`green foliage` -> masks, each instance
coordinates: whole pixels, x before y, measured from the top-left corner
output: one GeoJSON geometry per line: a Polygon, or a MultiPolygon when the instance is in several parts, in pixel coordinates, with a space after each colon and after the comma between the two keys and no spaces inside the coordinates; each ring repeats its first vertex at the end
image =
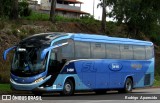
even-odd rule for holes
{"type": "MultiPolygon", "coordinates": [[[[101,6],[102,8],[103,6],[103,2],[107,5],[104,6],[107,8],[109,7],[111,11],[109,12],[106,11],[107,16],[110,17],[115,18],[113,19],[117,20],[118,24],[123,24],[123,23],[127,25],[128,29],[128,33],[133,36],[136,36],[141,37],[142,34],[147,35],[152,35],[151,37],[155,39],[155,35],[157,35],[157,27],[160,20],[160,10],[159,6],[160,4],[160,0],[104,0],[100,0],[101,2],[97,7],[101,6]]],[[[155,40],[158,41],[160,40],[155,40]]]]}
{"type": "Polygon", "coordinates": [[[5,23],[2,21],[0,21],[0,30],[1,30],[5,27],[5,23]]]}
{"type": "Polygon", "coordinates": [[[18,33],[17,29],[12,29],[12,34],[18,37],[18,33]]]}
{"type": "Polygon", "coordinates": [[[58,15],[55,16],[55,21],[60,22],[79,22],[80,20],[81,19],[73,18],[68,18],[58,15]]]}
{"type": "MultiPolygon", "coordinates": [[[[99,24],[99,21],[94,19],[93,16],[86,16],[79,18],[69,18],[58,15],[55,16],[55,21],[58,22],[75,22],[87,24],[87,25],[92,24],[99,24]]],[[[42,13],[36,12],[32,12],[30,16],[24,17],[23,16],[24,19],[38,21],[38,20],[41,21],[48,21],[49,19],[49,14],[42,13]]]]}
{"type": "Polygon", "coordinates": [[[19,15],[22,16],[27,16],[31,15],[31,11],[33,10],[29,9],[29,4],[25,1],[21,1],[23,2],[19,2],[18,6],[19,4],[18,8],[19,6],[18,11],[19,9],[19,15]]]}
{"type": "Polygon", "coordinates": [[[0,84],[0,91],[2,92],[11,91],[10,86],[10,84],[0,84]]]}
{"type": "Polygon", "coordinates": [[[68,18],[58,15],[56,15],[55,18],[56,21],[59,22],[75,22],[82,23],[88,25],[92,25],[90,24],[94,25],[92,24],[98,24],[99,22],[99,21],[94,19],[93,16],[86,16],[79,18],[68,18]]]}
{"type": "Polygon", "coordinates": [[[107,34],[113,34],[116,29],[117,28],[116,23],[112,22],[106,22],[107,30],[107,34]]]}
{"type": "Polygon", "coordinates": [[[48,21],[49,19],[49,15],[47,14],[36,12],[31,12],[31,15],[27,16],[28,17],[23,17],[23,18],[28,20],[32,20],[36,21],[37,20],[48,21]]]}
{"type": "Polygon", "coordinates": [[[109,4],[108,5],[112,4],[113,6],[113,8],[109,14],[110,17],[114,17],[118,22],[120,25],[122,22],[125,23],[128,27],[128,29],[129,33],[133,34],[137,36],[138,35],[142,32],[146,35],[151,35],[155,30],[155,26],[157,26],[157,20],[159,20],[160,14],[160,10],[159,6],[160,2],[159,0],[113,0],[112,3],[109,4]]]}
{"type": "Polygon", "coordinates": [[[160,86],[160,75],[156,74],[158,75],[155,75],[155,77],[154,84],[152,85],[156,86],[160,86]]]}
{"type": "Polygon", "coordinates": [[[1,0],[0,5],[0,18],[12,18],[13,15],[14,17],[16,13],[18,17],[18,15],[23,16],[29,16],[31,13],[31,9],[28,8],[28,4],[29,5],[26,0],[21,1],[23,2],[16,3],[19,1],[17,0],[1,0]],[[18,14],[14,11],[17,11],[17,10],[14,9],[17,7],[17,6],[14,4],[18,4],[18,10],[18,14]]]}
{"type": "Polygon", "coordinates": [[[11,9],[12,1],[13,0],[1,0],[0,5],[0,18],[5,17],[10,15],[11,11],[12,7],[11,9]]]}
{"type": "Polygon", "coordinates": [[[98,26],[100,22],[97,20],[95,20],[93,16],[85,16],[81,18],[81,23],[83,23],[87,25],[92,25],[97,24],[98,26]]]}

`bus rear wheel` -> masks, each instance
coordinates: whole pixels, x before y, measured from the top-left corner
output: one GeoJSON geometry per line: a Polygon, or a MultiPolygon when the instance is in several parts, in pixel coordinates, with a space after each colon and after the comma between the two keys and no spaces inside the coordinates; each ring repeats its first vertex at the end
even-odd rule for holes
{"type": "Polygon", "coordinates": [[[121,93],[128,93],[132,92],[133,86],[133,82],[131,78],[127,78],[124,86],[124,89],[118,91],[121,93]]]}
{"type": "Polygon", "coordinates": [[[61,95],[69,96],[74,94],[74,85],[72,81],[73,80],[67,79],[64,84],[63,91],[62,90],[61,95]]]}

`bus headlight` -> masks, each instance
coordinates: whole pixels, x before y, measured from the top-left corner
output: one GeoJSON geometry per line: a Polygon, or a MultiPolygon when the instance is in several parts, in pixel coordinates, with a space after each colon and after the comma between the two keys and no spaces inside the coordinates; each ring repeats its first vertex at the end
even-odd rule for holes
{"type": "Polygon", "coordinates": [[[43,76],[42,78],[40,78],[36,80],[35,79],[35,83],[39,82],[43,80],[43,76]]]}

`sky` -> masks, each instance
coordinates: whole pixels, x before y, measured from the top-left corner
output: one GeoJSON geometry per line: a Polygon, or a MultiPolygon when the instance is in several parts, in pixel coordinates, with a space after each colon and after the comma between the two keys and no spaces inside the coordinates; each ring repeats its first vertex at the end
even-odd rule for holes
{"type": "MultiPolygon", "coordinates": [[[[80,1],[84,3],[81,5],[81,11],[83,11],[91,14],[92,16],[93,14],[93,2],[95,1],[94,10],[94,18],[98,20],[101,20],[102,16],[102,8],[100,7],[97,8],[97,4],[100,3],[100,0],[78,0],[76,1],[80,1]]],[[[112,21],[112,19],[110,18],[106,18],[107,21],[112,21]]],[[[38,0],[40,4],[40,2],[42,0],[38,0]]]]}

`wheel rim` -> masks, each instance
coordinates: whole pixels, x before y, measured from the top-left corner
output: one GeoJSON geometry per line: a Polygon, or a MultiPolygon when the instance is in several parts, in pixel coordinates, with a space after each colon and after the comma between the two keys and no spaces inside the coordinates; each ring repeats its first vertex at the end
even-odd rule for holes
{"type": "Polygon", "coordinates": [[[70,92],[71,90],[71,85],[67,83],[65,86],[65,88],[66,92],[70,92]]]}
{"type": "Polygon", "coordinates": [[[128,81],[126,84],[126,89],[129,91],[131,91],[132,87],[132,85],[131,81],[128,81]]]}

